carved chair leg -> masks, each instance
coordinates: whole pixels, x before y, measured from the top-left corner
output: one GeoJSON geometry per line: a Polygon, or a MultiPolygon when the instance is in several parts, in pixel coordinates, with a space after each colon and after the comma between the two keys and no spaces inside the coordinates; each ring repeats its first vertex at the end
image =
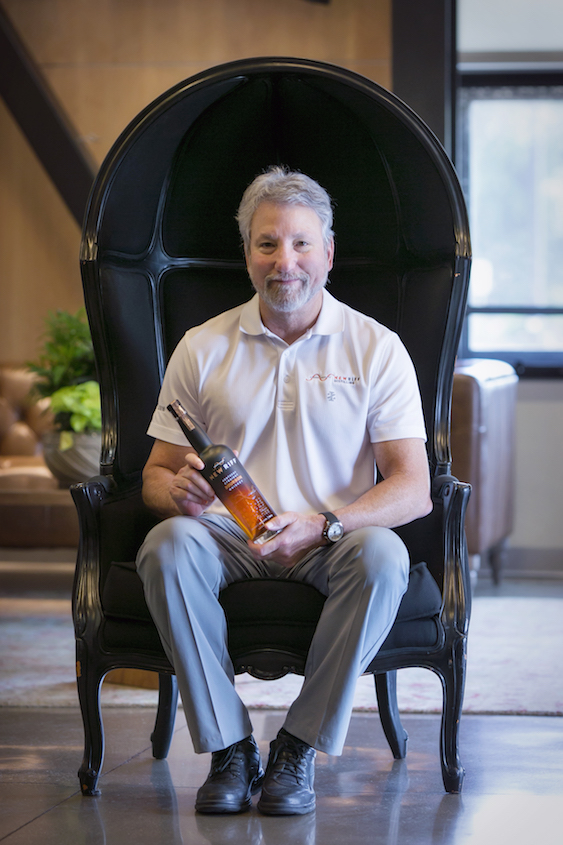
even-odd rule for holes
{"type": "Polygon", "coordinates": [[[408,735],[402,725],[398,708],[396,687],[397,671],[393,670],[386,673],[374,675],[376,693],[381,722],[383,729],[391,750],[395,759],[402,759],[406,756],[407,750],[408,735]]]}
{"type": "Polygon", "coordinates": [[[100,795],[100,791],[97,787],[102,767],[104,752],[104,732],[100,702],[101,685],[103,677],[95,666],[89,664],[86,646],[81,640],[77,640],[76,645],[78,694],[84,728],[84,755],[78,774],[82,794],[86,796],[100,795]]]}
{"type": "Polygon", "coordinates": [[[153,756],[157,759],[165,759],[168,754],[172,738],[177,709],[178,697],[178,689],[176,676],[162,673],[159,676],[159,702],[155,724],[151,739],[153,751],[153,756]]]}
{"type": "Polygon", "coordinates": [[[460,638],[452,646],[451,660],[442,675],[443,695],[443,706],[441,728],[441,740],[440,744],[442,773],[445,790],[449,793],[461,793],[465,771],[461,765],[459,754],[459,728],[462,710],[465,676],[465,638],[460,638]]]}

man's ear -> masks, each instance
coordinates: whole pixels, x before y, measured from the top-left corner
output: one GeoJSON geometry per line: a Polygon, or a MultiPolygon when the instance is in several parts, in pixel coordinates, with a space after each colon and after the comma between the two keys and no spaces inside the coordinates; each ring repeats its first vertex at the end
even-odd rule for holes
{"type": "Polygon", "coordinates": [[[329,266],[329,270],[333,268],[335,249],[335,244],[334,237],[332,237],[329,243],[327,251],[327,258],[329,266]]]}

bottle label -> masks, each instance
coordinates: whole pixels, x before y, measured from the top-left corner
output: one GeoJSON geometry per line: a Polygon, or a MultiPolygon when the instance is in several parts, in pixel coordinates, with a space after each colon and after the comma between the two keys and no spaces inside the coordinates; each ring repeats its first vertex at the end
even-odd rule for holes
{"type": "Polygon", "coordinates": [[[223,457],[218,461],[214,462],[212,469],[209,475],[209,481],[214,480],[219,477],[224,485],[226,483],[225,478],[220,478],[224,473],[233,466],[237,464],[237,460],[235,456],[229,460],[223,457]]]}
{"type": "Polygon", "coordinates": [[[222,467],[207,477],[219,497],[239,522],[251,536],[254,536],[264,523],[272,519],[275,515],[254,484],[243,470],[242,474],[240,464],[236,460],[227,462],[230,464],[235,463],[235,467],[231,469],[222,467]]]}
{"type": "Polygon", "coordinates": [[[234,490],[239,486],[245,482],[241,475],[234,471],[225,476],[223,480],[223,484],[226,490],[230,492],[234,490]]]}

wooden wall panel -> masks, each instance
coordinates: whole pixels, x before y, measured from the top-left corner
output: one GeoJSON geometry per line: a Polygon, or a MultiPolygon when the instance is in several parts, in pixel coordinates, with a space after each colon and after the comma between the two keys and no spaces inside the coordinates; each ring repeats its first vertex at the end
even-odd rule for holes
{"type": "MultiPolygon", "coordinates": [[[[118,135],[144,106],[177,82],[216,64],[251,56],[284,55],[324,60],[346,67],[389,87],[391,79],[391,47],[390,24],[391,0],[333,0],[327,5],[297,0],[0,0],[7,14],[69,116],[79,136],[99,165],[118,135]]],[[[2,142],[0,162],[0,219],[7,224],[0,228],[0,254],[19,252],[3,262],[0,319],[0,361],[21,360],[35,355],[38,342],[35,333],[50,307],[76,308],[81,297],[77,261],[79,232],[39,165],[29,160],[32,155],[6,110],[0,111],[0,131],[7,136],[2,142]]]]}
{"type": "Polygon", "coordinates": [[[0,363],[20,363],[35,356],[39,337],[44,328],[44,318],[48,311],[61,307],[76,310],[83,302],[78,261],[80,234],[73,218],[14,120],[0,98],[0,363]]]}

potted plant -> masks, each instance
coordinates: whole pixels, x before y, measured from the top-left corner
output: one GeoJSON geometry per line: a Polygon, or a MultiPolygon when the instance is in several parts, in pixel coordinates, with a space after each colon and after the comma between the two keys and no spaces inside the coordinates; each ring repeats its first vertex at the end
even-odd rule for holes
{"type": "Polygon", "coordinates": [[[91,337],[85,310],[82,306],[75,314],[62,310],[53,311],[47,316],[43,347],[37,361],[27,363],[28,368],[37,375],[35,390],[40,397],[48,397],[55,427],[43,435],[43,451],[46,464],[62,486],[85,480],[98,473],[101,444],[101,420],[100,395],[91,337]]]}

